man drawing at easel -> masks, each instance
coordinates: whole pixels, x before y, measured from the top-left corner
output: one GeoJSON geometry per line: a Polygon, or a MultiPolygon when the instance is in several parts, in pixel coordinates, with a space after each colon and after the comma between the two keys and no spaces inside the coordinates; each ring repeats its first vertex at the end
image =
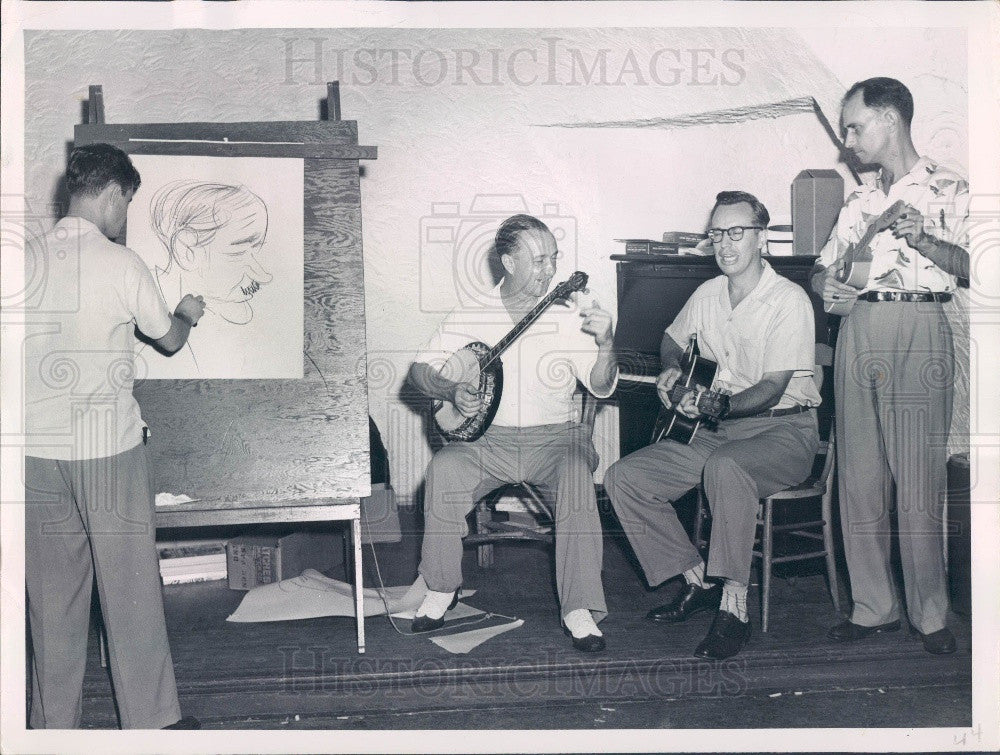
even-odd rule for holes
{"type": "Polygon", "coordinates": [[[113,242],[124,230],[128,206],[141,181],[127,154],[105,143],[74,148],[65,175],[70,198],[67,216],[37,242],[30,258],[45,266],[45,286],[28,319],[26,347],[26,429],[33,445],[25,460],[25,574],[32,645],[32,698],[29,724],[33,728],[76,728],[80,727],[92,586],[95,576],[108,638],[109,662],[122,729],[200,728],[195,718],[181,718],[165,622],[156,549],[152,474],[146,447],[149,434],[132,393],[136,329],[171,354],[182,347],[205,310],[201,296],[184,295],[171,315],[146,267],[134,252],[113,242]]]}

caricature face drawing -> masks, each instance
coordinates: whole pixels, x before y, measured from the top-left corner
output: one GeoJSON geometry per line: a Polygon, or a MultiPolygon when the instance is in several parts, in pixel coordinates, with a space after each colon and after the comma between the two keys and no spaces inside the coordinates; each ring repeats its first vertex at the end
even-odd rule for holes
{"type": "Polygon", "coordinates": [[[207,310],[233,324],[247,324],[253,317],[251,301],[261,288],[273,279],[258,258],[266,239],[268,223],[267,208],[261,199],[245,187],[195,181],[179,181],[164,186],[153,198],[151,205],[152,226],[170,255],[167,269],[158,270],[158,278],[176,279],[180,295],[187,293],[204,296],[207,310]]]}

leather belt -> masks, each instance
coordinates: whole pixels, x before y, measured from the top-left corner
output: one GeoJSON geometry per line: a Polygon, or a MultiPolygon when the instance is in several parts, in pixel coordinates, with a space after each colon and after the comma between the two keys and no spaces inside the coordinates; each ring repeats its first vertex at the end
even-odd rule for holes
{"type": "Polygon", "coordinates": [[[784,408],[768,410],[752,416],[755,418],[763,418],[768,417],[772,418],[797,414],[805,412],[812,408],[812,407],[805,405],[795,405],[795,406],[784,408]]]}
{"type": "Polygon", "coordinates": [[[870,291],[860,294],[858,300],[873,302],[945,302],[950,301],[952,297],[951,293],[945,292],[912,292],[880,291],[870,291]]]}

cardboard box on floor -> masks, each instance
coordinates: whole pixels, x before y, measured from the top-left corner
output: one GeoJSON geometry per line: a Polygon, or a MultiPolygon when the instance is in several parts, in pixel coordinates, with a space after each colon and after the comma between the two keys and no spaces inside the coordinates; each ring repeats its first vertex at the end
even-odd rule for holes
{"type": "Polygon", "coordinates": [[[226,547],[228,582],[229,590],[249,590],[256,586],[296,577],[309,568],[323,571],[342,563],[344,541],[340,532],[322,533],[309,533],[299,532],[280,537],[274,536],[242,536],[230,539],[226,547]]]}

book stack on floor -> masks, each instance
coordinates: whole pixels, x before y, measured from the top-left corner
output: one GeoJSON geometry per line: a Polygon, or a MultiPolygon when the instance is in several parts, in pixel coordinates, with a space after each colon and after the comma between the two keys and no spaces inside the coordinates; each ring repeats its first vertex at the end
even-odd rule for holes
{"type": "Polygon", "coordinates": [[[673,231],[666,231],[660,241],[648,239],[617,239],[616,241],[625,244],[625,254],[630,255],[634,254],[651,255],[700,254],[702,253],[695,247],[706,239],[706,235],[701,233],[673,231]]]}
{"type": "Polygon", "coordinates": [[[160,572],[163,584],[181,584],[225,579],[227,575],[226,544],[224,540],[212,539],[161,543],[157,544],[160,572]]]}

